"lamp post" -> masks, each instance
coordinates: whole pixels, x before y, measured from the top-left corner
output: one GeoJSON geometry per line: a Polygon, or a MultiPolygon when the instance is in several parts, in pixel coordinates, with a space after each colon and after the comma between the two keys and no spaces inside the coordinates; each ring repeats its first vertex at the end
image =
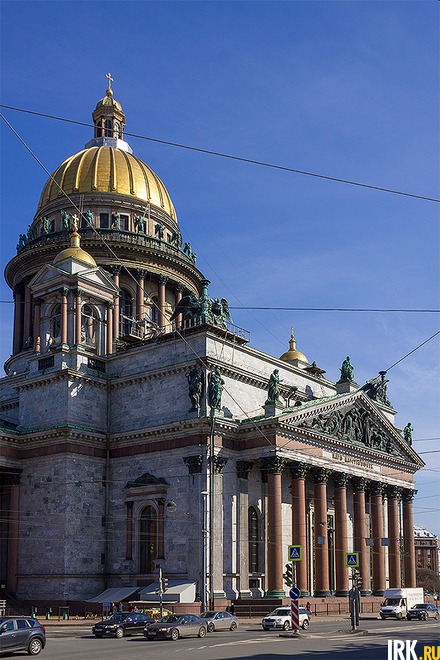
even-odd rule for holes
{"type": "Polygon", "coordinates": [[[207,503],[208,491],[201,491],[202,499],[202,542],[203,546],[202,551],[202,587],[201,591],[202,611],[207,611],[207,560],[208,540],[207,517],[207,503]]]}

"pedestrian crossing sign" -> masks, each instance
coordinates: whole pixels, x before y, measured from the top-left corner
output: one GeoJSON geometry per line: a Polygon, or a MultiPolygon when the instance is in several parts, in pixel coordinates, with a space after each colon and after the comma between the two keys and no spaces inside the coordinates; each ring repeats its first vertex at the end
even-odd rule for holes
{"type": "Polygon", "coordinates": [[[302,557],[302,546],[300,545],[290,545],[288,549],[288,561],[301,561],[302,557]]]}
{"type": "Polygon", "coordinates": [[[346,566],[351,568],[355,568],[359,567],[359,553],[357,552],[353,552],[351,553],[347,553],[345,554],[346,560],[346,566]]]}

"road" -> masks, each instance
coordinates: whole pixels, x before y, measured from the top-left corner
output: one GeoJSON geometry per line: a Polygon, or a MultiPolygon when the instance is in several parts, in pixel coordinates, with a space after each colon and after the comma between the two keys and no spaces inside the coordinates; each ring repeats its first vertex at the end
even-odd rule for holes
{"type": "MultiPolygon", "coordinates": [[[[302,660],[391,660],[388,656],[388,640],[418,640],[415,650],[418,658],[431,660],[431,655],[424,656],[424,645],[439,645],[439,626],[438,621],[414,622],[388,620],[382,621],[373,618],[361,620],[360,630],[353,634],[348,619],[335,621],[313,619],[310,628],[297,639],[280,636],[280,632],[264,631],[258,623],[242,622],[237,632],[223,632],[211,633],[203,639],[195,638],[181,639],[176,642],[168,641],[147,641],[142,635],[120,639],[95,639],[88,626],[59,628],[48,626],[46,647],[40,656],[41,660],[166,660],[177,657],[181,660],[235,660],[246,658],[257,660],[278,660],[300,656],[302,660]]],[[[433,658],[440,657],[435,649],[433,658]]],[[[28,656],[23,653],[13,657],[28,656]]]]}

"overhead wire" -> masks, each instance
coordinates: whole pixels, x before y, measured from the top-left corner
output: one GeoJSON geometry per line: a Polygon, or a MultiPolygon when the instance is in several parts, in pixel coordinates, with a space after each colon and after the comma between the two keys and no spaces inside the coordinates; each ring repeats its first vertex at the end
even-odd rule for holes
{"type": "MultiPolygon", "coordinates": [[[[193,146],[125,131],[124,135],[136,138],[204,154],[211,155],[231,160],[297,174],[326,180],[335,182],[402,196],[433,202],[440,203],[440,199],[416,194],[385,187],[368,184],[338,177],[331,176],[276,164],[217,151],[193,146]]],[[[88,123],[39,112],[16,107],[0,103],[0,107],[10,110],[55,120],[86,127],[94,127],[93,124],[88,123]]]]}

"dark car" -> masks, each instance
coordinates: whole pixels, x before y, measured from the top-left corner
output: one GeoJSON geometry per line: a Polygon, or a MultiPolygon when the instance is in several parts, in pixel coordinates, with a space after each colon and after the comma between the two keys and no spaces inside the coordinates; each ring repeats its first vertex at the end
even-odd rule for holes
{"type": "Polygon", "coordinates": [[[154,623],[154,619],[144,614],[135,612],[123,612],[116,613],[103,621],[96,624],[92,627],[92,631],[95,636],[99,638],[113,636],[117,638],[121,638],[128,635],[142,634],[146,625],[150,623],[154,623]]]}
{"type": "Polygon", "coordinates": [[[26,651],[31,655],[38,655],[44,647],[46,643],[46,639],[45,628],[37,619],[28,617],[0,617],[0,653],[12,653],[16,651],[26,651]]]}
{"type": "Polygon", "coordinates": [[[199,616],[207,622],[207,631],[211,632],[219,630],[228,630],[235,631],[238,627],[238,618],[227,611],[205,611],[199,616]]]}
{"type": "Polygon", "coordinates": [[[407,619],[409,620],[413,619],[426,620],[429,618],[439,619],[439,612],[436,606],[432,604],[427,604],[421,603],[413,606],[407,613],[407,619]]]}
{"type": "Polygon", "coordinates": [[[173,614],[160,619],[160,621],[147,626],[144,631],[144,635],[148,640],[163,639],[171,639],[175,641],[182,637],[196,636],[201,637],[205,637],[207,633],[207,623],[201,618],[191,614],[185,614],[181,615],[173,614]]]}

